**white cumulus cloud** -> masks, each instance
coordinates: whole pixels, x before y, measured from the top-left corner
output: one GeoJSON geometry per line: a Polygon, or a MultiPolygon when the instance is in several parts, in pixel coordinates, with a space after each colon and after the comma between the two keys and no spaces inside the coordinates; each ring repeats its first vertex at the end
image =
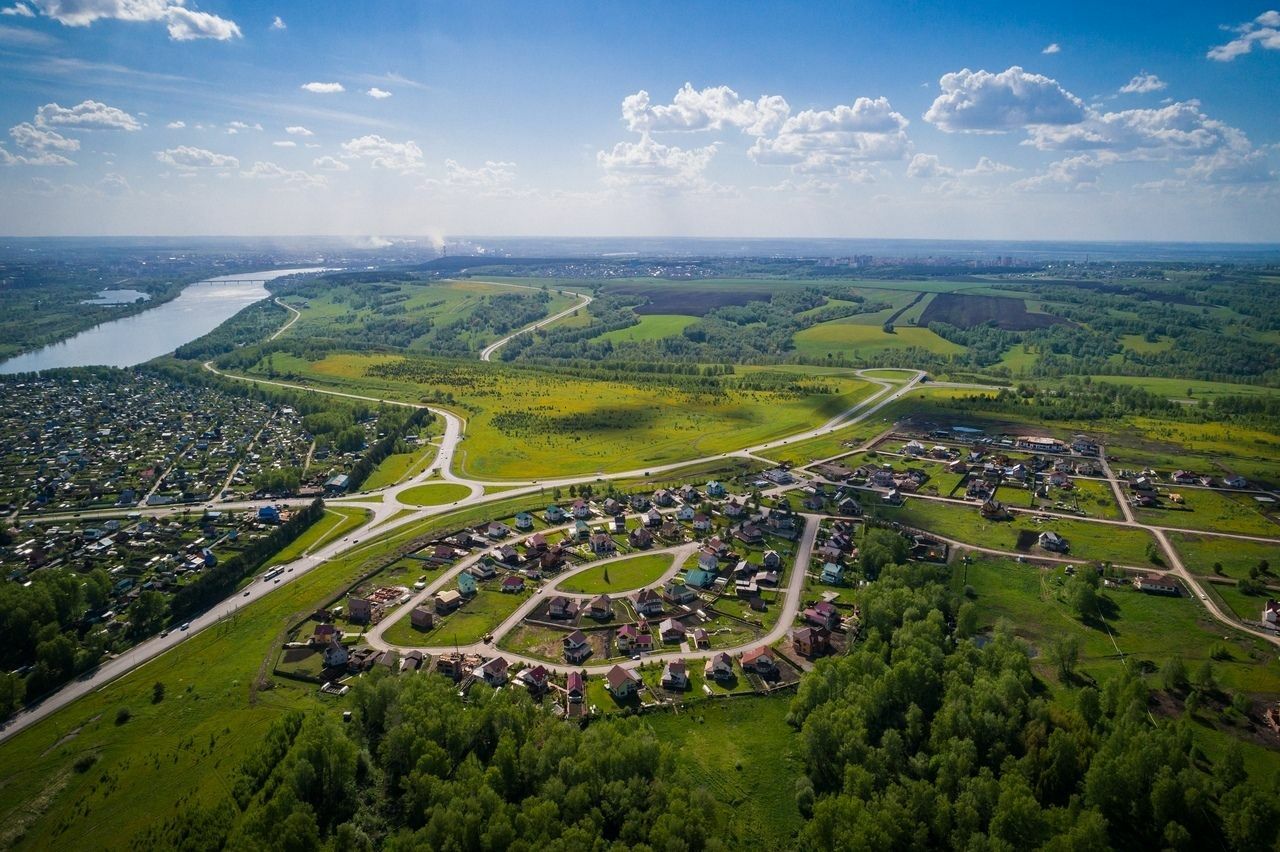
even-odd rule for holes
{"type": "Polygon", "coordinates": [[[295,125],[286,127],[286,134],[306,137],[310,137],[314,135],[313,132],[304,126],[295,125]]]}
{"type": "Polygon", "coordinates": [[[717,150],[718,144],[689,149],[657,143],[649,134],[643,134],[638,142],[619,142],[610,150],[597,152],[597,163],[604,172],[606,183],[617,186],[691,187],[703,181],[703,173],[717,150]]]}
{"type": "Polygon", "coordinates": [[[403,171],[413,170],[421,166],[423,153],[415,141],[395,142],[374,134],[348,140],[341,145],[345,158],[350,158],[369,159],[374,167],[403,171]]]}
{"type": "Polygon", "coordinates": [[[671,104],[652,104],[648,91],[642,90],[626,97],[622,103],[622,113],[629,129],[636,132],[701,131],[737,128],[750,135],[758,136],[775,131],[790,114],[790,107],[784,97],[764,94],[756,100],[744,99],[728,86],[707,87],[697,91],[687,82],[675,95],[671,104]]]}
{"type": "Polygon", "coordinates": [[[1067,91],[1053,78],[1025,71],[1018,65],[997,73],[965,69],[945,74],[939,80],[942,91],[925,114],[925,120],[948,132],[1000,133],[1036,125],[1069,125],[1081,121],[1085,115],[1085,106],[1079,98],[1067,91]]]}
{"type": "Polygon", "coordinates": [[[1280,50],[1280,11],[1272,10],[1262,13],[1253,20],[1234,28],[1237,34],[1236,38],[1210,49],[1207,54],[1207,58],[1222,62],[1232,61],[1239,56],[1249,54],[1255,45],[1264,50],[1280,50]]]}
{"type": "Polygon", "coordinates": [[[170,38],[175,41],[188,41],[198,39],[228,40],[242,36],[239,26],[234,21],[208,13],[191,10],[184,5],[184,0],[28,0],[36,10],[66,26],[86,27],[99,20],[111,19],[129,22],[162,22],[166,24],[170,38]]]}
{"type": "Polygon", "coordinates": [[[1143,72],[1135,76],[1127,83],[1118,90],[1121,94],[1144,94],[1163,90],[1167,87],[1167,83],[1154,74],[1143,72]]]}
{"type": "Polygon", "coordinates": [[[167,129],[183,129],[186,127],[186,123],[181,120],[176,120],[170,122],[166,125],[167,129]]]}
{"type": "Polygon", "coordinates": [[[36,123],[42,126],[56,126],[81,129],[116,129],[128,131],[140,130],[140,125],[136,118],[123,110],[92,100],[86,100],[73,107],[65,108],[54,102],[38,107],[35,118],[36,123]]]}
{"type": "Polygon", "coordinates": [[[854,164],[902,159],[910,152],[910,143],[906,133],[908,120],[893,109],[887,98],[860,97],[851,105],[840,105],[828,110],[805,110],[787,119],[774,137],[759,137],[748,155],[761,165],[790,165],[796,173],[854,175],[854,164]]]}
{"type": "Polygon", "coordinates": [[[241,176],[249,178],[277,181],[286,186],[296,188],[308,188],[321,187],[327,185],[327,178],[321,175],[315,175],[302,170],[292,170],[286,169],[273,162],[256,161],[251,169],[241,172],[241,176]]]}
{"type": "Polygon", "coordinates": [[[328,171],[348,171],[350,167],[344,162],[331,156],[326,155],[317,158],[313,160],[313,166],[320,169],[328,171]]]}
{"type": "Polygon", "coordinates": [[[211,168],[239,168],[239,161],[235,156],[221,154],[200,148],[188,146],[180,146],[156,152],[156,157],[161,162],[185,170],[211,168]]]}
{"type": "Polygon", "coordinates": [[[12,6],[0,9],[0,15],[27,17],[34,17],[35,15],[31,8],[24,3],[18,2],[12,6]]]}
{"type": "Polygon", "coordinates": [[[328,94],[345,92],[345,88],[341,83],[335,82],[309,82],[302,85],[301,88],[306,91],[319,94],[328,94]]]}
{"type": "Polygon", "coordinates": [[[272,143],[275,147],[288,148],[295,148],[298,144],[292,140],[277,140],[272,143]]]}
{"type": "Polygon", "coordinates": [[[366,93],[369,97],[380,100],[392,97],[392,92],[375,87],[371,87],[366,93]]]}
{"type": "Polygon", "coordinates": [[[1060,45],[1057,42],[1048,44],[1045,48],[1042,49],[1041,53],[1045,55],[1051,55],[1060,53],[1062,49],[1060,45]]]}
{"type": "Polygon", "coordinates": [[[287,29],[287,25],[279,15],[275,15],[269,29],[278,31],[287,29]]]}

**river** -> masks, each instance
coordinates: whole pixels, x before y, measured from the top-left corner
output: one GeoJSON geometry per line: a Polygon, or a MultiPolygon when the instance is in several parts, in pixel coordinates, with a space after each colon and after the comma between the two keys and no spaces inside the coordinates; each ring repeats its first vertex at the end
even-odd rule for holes
{"type": "Polygon", "coordinates": [[[7,374],[38,371],[56,368],[101,365],[121,367],[133,366],[174,351],[177,347],[203,336],[247,306],[270,295],[262,282],[291,274],[326,271],[318,267],[243,273],[216,277],[189,285],[174,299],[141,313],[106,322],[81,332],[65,340],[12,358],[0,364],[0,373],[7,374]]]}

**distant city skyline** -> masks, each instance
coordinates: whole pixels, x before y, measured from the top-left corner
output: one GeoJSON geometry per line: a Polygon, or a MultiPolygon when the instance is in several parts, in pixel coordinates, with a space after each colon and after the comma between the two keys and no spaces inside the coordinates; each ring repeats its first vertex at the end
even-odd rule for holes
{"type": "Polygon", "coordinates": [[[891,3],[646,4],[390,2],[364,5],[164,0],[0,0],[0,107],[8,132],[0,135],[0,233],[8,235],[364,235],[373,240],[394,234],[437,240],[447,234],[571,236],[812,237],[1026,240],[1280,241],[1280,11],[1258,3],[1168,4],[1158,13],[1137,4],[891,3]]]}

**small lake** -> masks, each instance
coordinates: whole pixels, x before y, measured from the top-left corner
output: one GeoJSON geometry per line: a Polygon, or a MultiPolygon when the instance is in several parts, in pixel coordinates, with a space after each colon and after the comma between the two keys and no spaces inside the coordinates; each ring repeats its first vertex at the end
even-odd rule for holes
{"type": "Polygon", "coordinates": [[[242,273],[217,277],[189,285],[175,299],[138,314],[103,323],[60,342],[12,358],[0,364],[0,373],[7,374],[38,371],[57,368],[100,365],[120,367],[134,366],[171,352],[180,346],[206,334],[247,306],[269,296],[262,282],[291,274],[327,271],[324,267],[242,273]]]}
{"type": "Polygon", "coordinates": [[[140,291],[129,289],[108,289],[100,291],[93,300],[82,300],[80,304],[105,306],[116,305],[129,305],[139,300],[146,301],[150,300],[150,294],[140,291]]]}

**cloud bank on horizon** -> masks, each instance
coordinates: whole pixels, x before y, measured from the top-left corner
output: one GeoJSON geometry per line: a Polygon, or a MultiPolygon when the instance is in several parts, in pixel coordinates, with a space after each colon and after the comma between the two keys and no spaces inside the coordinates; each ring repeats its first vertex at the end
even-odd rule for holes
{"type": "Polygon", "coordinates": [[[923,21],[888,5],[880,43],[867,38],[856,58],[834,50],[847,33],[797,27],[796,37],[762,16],[732,34],[713,31],[714,16],[691,15],[683,35],[652,55],[615,48],[624,21],[600,20],[598,33],[566,34],[514,4],[495,17],[459,4],[456,19],[392,2],[398,20],[322,20],[306,4],[283,2],[271,10],[223,0],[210,12],[187,0],[18,0],[0,9],[0,59],[11,82],[0,95],[10,129],[0,144],[0,188],[23,201],[0,213],[0,232],[23,233],[434,233],[1007,237],[1280,241],[1280,127],[1273,83],[1280,75],[1280,11],[1205,9],[1201,51],[1174,55],[1159,32],[1133,33],[1125,50],[1091,48],[1091,33],[1022,11],[1018,29],[1035,30],[1021,45],[999,19],[946,32],[945,21],[923,21]],[[767,35],[779,53],[768,74],[713,48],[767,35]],[[901,51],[913,39],[936,48],[901,51]]]}

